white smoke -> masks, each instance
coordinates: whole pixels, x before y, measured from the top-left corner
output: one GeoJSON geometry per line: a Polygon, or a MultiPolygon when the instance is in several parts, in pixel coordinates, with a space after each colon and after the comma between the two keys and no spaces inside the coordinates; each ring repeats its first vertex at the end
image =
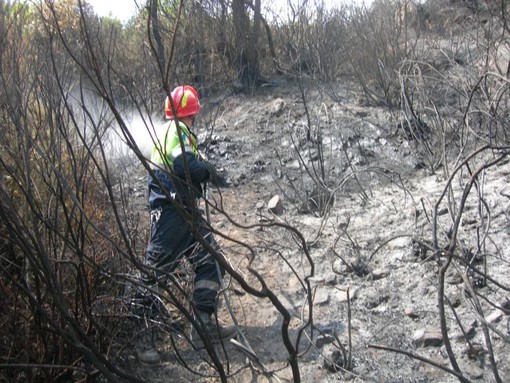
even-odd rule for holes
{"type": "Polygon", "coordinates": [[[130,111],[123,116],[122,119],[127,128],[129,136],[124,135],[118,123],[115,122],[107,135],[107,144],[109,156],[116,158],[130,157],[134,155],[132,150],[127,143],[128,140],[132,139],[131,145],[135,145],[145,158],[150,158],[151,152],[154,145],[154,140],[158,131],[163,128],[165,121],[153,116],[143,114],[138,111],[130,111]]]}

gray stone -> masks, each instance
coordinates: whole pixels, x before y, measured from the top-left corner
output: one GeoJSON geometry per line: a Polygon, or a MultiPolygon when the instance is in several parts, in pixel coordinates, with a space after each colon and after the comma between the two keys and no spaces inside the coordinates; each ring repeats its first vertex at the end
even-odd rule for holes
{"type": "Polygon", "coordinates": [[[495,323],[499,322],[502,319],[503,315],[503,311],[502,311],[498,309],[494,311],[485,318],[487,322],[492,324],[495,323]]]}
{"type": "Polygon", "coordinates": [[[341,274],[344,272],[345,272],[346,267],[344,262],[340,259],[336,259],[333,263],[332,265],[332,269],[335,274],[341,274]]]}
{"type": "Polygon", "coordinates": [[[268,203],[268,211],[278,216],[283,214],[284,210],[282,202],[279,196],[275,194],[268,203]]]}
{"type": "Polygon", "coordinates": [[[500,191],[500,195],[504,196],[505,197],[510,198],[510,189],[508,188],[500,191]]]}
{"type": "Polygon", "coordinates": [[[270,111],[271,109],[271,114],[276,117],[277,116],[281,115],[285,109],[286,104],[284,100],[281,98],[277,98],[271,102],[270,111]]]}
{"type": "Polygon", "coordinates": [[[323,305],[328,303],[330,298],[329,295],[329,291],[324,288],[318,288],[316,291],[314,298],[314,304],[317,305],[323,305]]]}
{"type": "Polygon", "coordinates": [[[326,275],[325,279],[325,283],[331,285],[336,285],[337,281],[337,278],[335,274],[334,273],[330,273],[326,275]]]}
{"type": "Polygon", "coordinates": [[[478,380],[483,378],[484,372],[481,368],[473,364],[468,364],[462,369],[473,379],[474,379],[478,380]]]}
{"type": "Polygon", "coordinates": [[[346,368],[345,363],[345,359],[342,353],[338,350],[333,350],[329,358],[325,358],[324,360],[324,364],[323,365],[325,369],[331,372],[337,372],[344,368],[346,368]]]}
{"type": "Polygon", "coordinates": [[[506,315],[509,315],[510,313],[510,300],[509,298],[505,298],[500,305],[501,309],[505,312],[506,315]]]}
{"type": "Polygon", "coordinates": [[[416,347],[440,347],[443,343],[443,339],[441,331],[439,329],[431,328],[424,328],[418,330],[414,333],[412,338],[414,343],[416,347]]]}
{"type": "Polygon", "coordinates": [[[317,348],[322,348],[324,345],[333,343],[335,341],[335,337],[331,334],[319,334],[317,338],[315,343],[317,348]]]}
{"type": "Polygon", "coordinates": [[[409,307],[406,307],[404,310],[404,314],[410,318],[413,319],[417,319],[419,318],[419,314],[416,313],[413,308],[409,307]]]}
{"type": "Polygon", "coordinates": [[[372,280],[378,280],[389,276],[390,275],[390,271],[387,269],[376,269],[371,272],[371,276],[372,280]]]}
{"type": "Polygon", "coordinates": [[[449,297],[450,304],[451,304],[453,308],[456,308],[460,306],[462,302],[461,295],[462,294],[455,292],[457,293],[452,293],[449,297]]]}
{"type": "MultiPolygon", "coordinates": [[[[347,289],[345,288],[346,289],[335,290],[335,300],[340,303],[347,302],[347,289]]],[[[350,287],[349,290],[349,297],[351,301],[355,299],[357,296],[357,288],[350,287]]]]}

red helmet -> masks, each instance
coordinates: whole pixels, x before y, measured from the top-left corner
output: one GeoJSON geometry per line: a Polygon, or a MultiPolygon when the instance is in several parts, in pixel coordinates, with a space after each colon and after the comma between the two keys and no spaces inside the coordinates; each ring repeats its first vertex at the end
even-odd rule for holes
{"type": "MultiPolygon", "coordinates": [[[[182,118],[188,116],[196,115],[200,110],[200,105],[197,91],[191,86],[186,85],[175,87],[170,96],[172,99],[173,105],[175,109],[177,118],[182,118]]],[[[167,97],[165,101],[165,115],[167,119],[173,119],[174,117],[169,97],[167,97]]]]}

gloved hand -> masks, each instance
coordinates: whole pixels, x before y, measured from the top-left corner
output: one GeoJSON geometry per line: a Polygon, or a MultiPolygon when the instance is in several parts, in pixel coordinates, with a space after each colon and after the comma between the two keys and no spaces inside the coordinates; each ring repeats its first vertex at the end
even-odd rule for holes
{"type": "Polygon", "coordinates": [[[208,181],[209,181],[214,185],[218,187],[224,187],[228,186],[227,182],[226,182],[225,178],[218,174],[218,173],[215,167],[209,162],[204,160],[204,164],[209,173],[209,177],[208,181]]]}

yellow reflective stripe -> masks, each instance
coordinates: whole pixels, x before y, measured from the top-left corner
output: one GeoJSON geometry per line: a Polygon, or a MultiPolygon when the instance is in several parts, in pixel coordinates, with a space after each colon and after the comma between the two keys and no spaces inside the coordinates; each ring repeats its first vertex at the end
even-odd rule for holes
{"type": "MultiPolygon", "coordinates": [[[[173,163],[173,162],[178,156],[182,154],[181,147],[176,147],[178,148],[175,148],[170,152],[168,156],[171,162],[173,163]]],[[[185,152],[187,152],[195,154],[195,152],[192,147],[186,146],[184,148],[185,152]]]]}
{"type": "Polygon", "coordinates": [[[189,91],[184,91],[184,93],[181,100],[181,107],[184,108],[187,106],[188,99],[189,95],[189,91]]]}
{"type": "Polygon", "coordinates": [[[216,282],[207,280],[200,280],[195,283],[195,289],[203,288],[204,289],[209,289],[215,291],[219,291],[220,289],[220,284],[216,282]]]}

